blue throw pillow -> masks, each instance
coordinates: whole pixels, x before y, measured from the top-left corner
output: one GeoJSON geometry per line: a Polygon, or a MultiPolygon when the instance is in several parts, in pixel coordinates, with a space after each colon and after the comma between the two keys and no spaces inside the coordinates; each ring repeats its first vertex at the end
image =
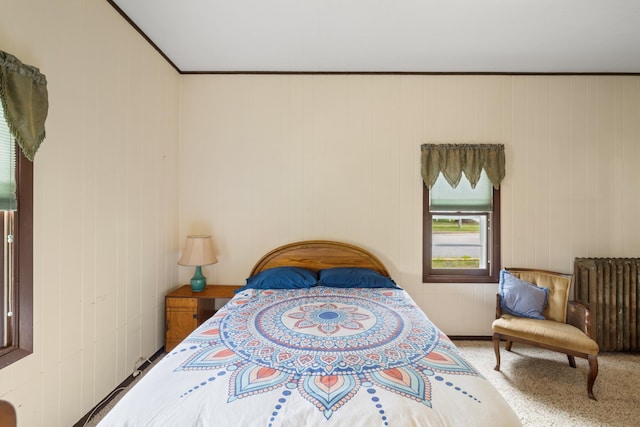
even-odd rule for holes
{"type": "Polygon", "coordinates": [[[236,291],[236,293],[245,289],[290,289],[309,288],[315,286],[318,280],[317,273],[311,270],[299,267],[292,267],[285,266],[281,267],[277,267],[265,270],[247,279],[244,287],[236,291]]]}
{"type": "Polygon", "coordinates": [[[329,269],[319,270],[319,276],[318,285],[337,288],[393,288],[400,289],[390,277],[383,276],[375,271],[367,268],[345,267],[338,267],[329,269]]]}
{"type": "Polygon", "coordinates": [[[520,279],[512,275],[506,270],[500,271],[500,278],[499,291],[501,299],[501,309],[506,313],[516,316],[545,320],[543,312],[548,300],[549,292],[549,288],[540,287],[520,279]]]}

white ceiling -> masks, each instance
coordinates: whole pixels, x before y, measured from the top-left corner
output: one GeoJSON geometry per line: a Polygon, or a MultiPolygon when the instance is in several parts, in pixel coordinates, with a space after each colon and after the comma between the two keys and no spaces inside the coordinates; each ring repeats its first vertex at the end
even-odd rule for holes
{"type": "Polygon", "coordinates": [[[334,72],[427,73],[436,72],[457,73],[640,73],[640,0],[154,0],[107,0],[135,25],[180,72],[334,72]]]}

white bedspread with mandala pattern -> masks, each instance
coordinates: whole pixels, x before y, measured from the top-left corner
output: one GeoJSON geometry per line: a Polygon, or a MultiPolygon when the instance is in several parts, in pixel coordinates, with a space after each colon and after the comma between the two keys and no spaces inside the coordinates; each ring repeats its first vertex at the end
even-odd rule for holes
{"type": "Polygon", "coordinates": [[[404,290],[392,289],[342,289],[315,287],[307,289],[283,290],[244,290],[213,317],[207,321],[169,354],[125,396],[99,426],[306,426],[402,426],[519,426],[519,419],[495,389],[466,360],[448,338],[426,317],[404,290]]]}

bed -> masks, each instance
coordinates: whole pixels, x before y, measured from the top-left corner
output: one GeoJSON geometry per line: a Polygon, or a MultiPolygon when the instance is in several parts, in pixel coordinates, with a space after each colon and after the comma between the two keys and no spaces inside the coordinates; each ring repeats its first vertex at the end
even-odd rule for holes
{"type": "Polygon", "coordinates": [[[406,292],[393,281],[383,263],[369,251],[346,243],[326,241],[305,241],[285,245],[270,251],[255,264],[245,286],[222,308],[154,366],[100,422],[98,426],[263,426],[267,427],[334,426],[362,427],[381,426],[520,426],[519,418],[496,390],[465,358],[444,333],[431,323],[406,292]]]}

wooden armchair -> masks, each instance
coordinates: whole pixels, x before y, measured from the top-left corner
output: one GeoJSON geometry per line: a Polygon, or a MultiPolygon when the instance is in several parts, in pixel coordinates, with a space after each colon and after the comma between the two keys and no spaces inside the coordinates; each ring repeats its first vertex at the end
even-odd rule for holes
{"type": "Polygon", "coordinates": [[[500,371],[500,340],[506,340],[506,350],[511,351],[513,341],[532,345],[567,354],[570,367],[576,368],[575,356],[587,359],[589,364],[589,371],[587,383],[588,397],[596,401],[593,391],[593,386],[598,373],[598,367],[597,356],[600,348],[594,339],[594,332],[591,325],[589,308],[582,304],[568,300],[572,282],[572,275],[540,270],[516,268],[508,268],[508,272],[522,280],[549,289],[548,303],[543,312],[545,320],[541,320],[514,316],[502,312],[500,293],[497,297],[496,320],[492,323],[493,335],[493,342],[496,359],[495,370],[500,371]]]}

